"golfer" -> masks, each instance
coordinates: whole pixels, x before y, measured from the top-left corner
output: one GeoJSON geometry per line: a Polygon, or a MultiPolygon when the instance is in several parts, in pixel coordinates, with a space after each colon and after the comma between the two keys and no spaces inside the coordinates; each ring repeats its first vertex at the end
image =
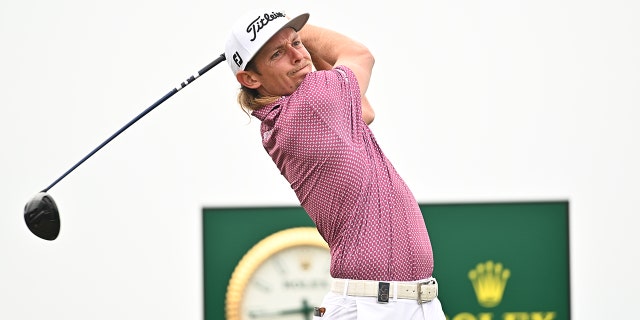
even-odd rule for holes
{"type": "Polygon", "coordinates": [[[316,314],[316,319],[409,319],[444,320],[445,316],[437,296],[438,284],[432,276],[434,265],[431,243],[422,214],[413,194],[382,151],[369,127],[374,118],[374,111],[365,96],[372,73],[374,58],[367,47],[338,32],[308,24],[309,14],[289,16],[278,10],[249,12],[234,24],[226,44],[225,55],[230,67],[240,86],[238,101],[243,109],[261,121],[260,138],[265,149],[288,182],[330,248],[332,285],[316,314]]]}

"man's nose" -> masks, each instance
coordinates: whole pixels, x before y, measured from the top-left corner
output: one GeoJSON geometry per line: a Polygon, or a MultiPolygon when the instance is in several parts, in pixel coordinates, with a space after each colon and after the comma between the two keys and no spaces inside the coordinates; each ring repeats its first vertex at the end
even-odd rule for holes
{"type": "Polygon", "coordinates": [[[302,51],[290,44],[288,45],[287,46],[287,50],[292,59],[298,60],[302,59],[303,56],[302,51]]]}

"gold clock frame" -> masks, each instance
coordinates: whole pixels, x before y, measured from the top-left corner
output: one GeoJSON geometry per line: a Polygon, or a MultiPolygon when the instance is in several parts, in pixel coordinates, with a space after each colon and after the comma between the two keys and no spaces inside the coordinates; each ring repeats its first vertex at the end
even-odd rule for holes
{"type": "Polygon", "coordinates": [[[242,299],[245,289],[249,282],[254,272],[261,266],[263,262],[276,253],[289,248],[299,246],[314,246],[329,249],[327,244],[314,227],[295,227],[276,232],[268,236],[257,243],[246,253],[235,268],[230,279],[227,289],[225,304],[226,320],[240,320],[240,308],[242,299]]]}

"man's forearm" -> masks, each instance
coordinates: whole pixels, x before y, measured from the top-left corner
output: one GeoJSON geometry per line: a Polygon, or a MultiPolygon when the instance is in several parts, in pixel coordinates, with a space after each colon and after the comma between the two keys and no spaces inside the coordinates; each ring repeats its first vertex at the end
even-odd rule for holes
{"type": "Polygon", "coordinates": [[[368,52],[368,49],[358,42],[346,36],[334,31],[324,28],[307,24],[299,33],[301,37],[303,44],[310,53],[317,70],[325,70],[334,67],[341,56],[362,54],[364,52],[368,52]]]}

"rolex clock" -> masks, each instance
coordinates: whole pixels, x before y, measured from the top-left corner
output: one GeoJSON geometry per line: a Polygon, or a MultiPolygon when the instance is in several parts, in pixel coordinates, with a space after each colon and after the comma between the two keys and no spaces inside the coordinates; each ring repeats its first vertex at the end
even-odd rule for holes
{"type": "Polygon", "coordinates": [[[228,285],[225,304],[227,320],[261,320],[276,319],[301,320],[312,319],[313,309],[320,306],[323,298],[330,291],[331,279],[329,271],[330,265],[330,256],[327,244],[314,227],[296,227],[277,232],[263,239],[251,248],[243,257],[235,268],[228,285]]]}

